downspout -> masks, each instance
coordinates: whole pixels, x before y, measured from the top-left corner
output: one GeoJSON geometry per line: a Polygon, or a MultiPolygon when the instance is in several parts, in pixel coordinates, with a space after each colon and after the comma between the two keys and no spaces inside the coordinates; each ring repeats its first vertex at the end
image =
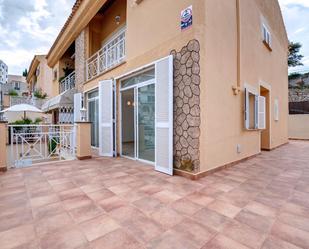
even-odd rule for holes
{"type": "Polygon", "coordinates": [[[235,85],[232,87],[234,95],[238,95],[239,94],[241,89],[240,86],[240,82],[241,78],[240,73],[241,75],[240,56],[240,38],[241,40],[240,33],[240,0],[235,0],[236,2],[236,30],[237,48],[236,62],[237,66],[237,78],[236,87],[235,85]]]}

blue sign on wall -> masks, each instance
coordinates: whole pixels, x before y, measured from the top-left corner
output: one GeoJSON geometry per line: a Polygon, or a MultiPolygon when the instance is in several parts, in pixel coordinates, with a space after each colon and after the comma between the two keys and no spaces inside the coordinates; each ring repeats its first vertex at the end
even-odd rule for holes
{"type": "Polygon", "coordinates": [[[192,26],[193,21],[192,18],[193,20],[192,10],[192,6],[189,6],[189,7],[185,9],[182,11],[181,12],[181,30],[183,30],[189,28],[191,26],[192,26]]]}

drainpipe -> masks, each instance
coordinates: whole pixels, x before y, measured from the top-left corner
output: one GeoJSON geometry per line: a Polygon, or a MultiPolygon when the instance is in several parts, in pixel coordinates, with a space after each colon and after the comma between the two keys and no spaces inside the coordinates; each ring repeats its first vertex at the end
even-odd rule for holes
{"type": "Polygon", "coordinates": [[[240,38],[241,40],[240,33],[240,0],[235,0],[236,2],[236,24],[237,48],[236,65],[237,63],[237,80],[236,85],[232,86],[232,88],[234,95],[238,95],[239,94],[241,89],[240,86],[240,76],[241,72],[240,63],[240,38]]]}

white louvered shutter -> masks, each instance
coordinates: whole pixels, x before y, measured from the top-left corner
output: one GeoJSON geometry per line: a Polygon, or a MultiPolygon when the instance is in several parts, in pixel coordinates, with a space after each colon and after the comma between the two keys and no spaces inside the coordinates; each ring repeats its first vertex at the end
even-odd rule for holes
{"type": "Polygon", "coordinates": [[[266,98],[262,96],[258,96],[258,129],[266,129],[266,98]]]}
{"type": "Polygon", "coordinates": [[[81,93],[77,93],[75,94],[74,95],[74,122],[80,122],[81,120],[81,116],[82,100],[82,95],[81,93]]]}
{"type": "Polygon", "coordinates": [[[247,89],[245,87],[245,93],[244,100],[245,98],[244,105],[245,106],[244,109],[245,109],[244,114],[244,119],[245,129],[249,130],[249,121],[250,123],[249,119],[250,115],[249,100],[249,93],[247,89]]]}
{"type": "Polygon", "coordinates": [[[156,79],[155,90],[155,120],[156,118],[155,127],[155,170],[171,175],[173,174],[173,57],[169,56],[155,63],[155,75],[156,79]]]}
{"type": "Polygon", "coordinates": [[[279,100],[277,99],[275,99],[274,104],[274,117],[275,121],[279,121],[279,100]]]}
{"type": "Polygon", "coordinates": [[[99,151],[101,156],[105,156],[112,157],[113,155],[113,80],[105,80],[100,82],[99,83],[99,151]]]}

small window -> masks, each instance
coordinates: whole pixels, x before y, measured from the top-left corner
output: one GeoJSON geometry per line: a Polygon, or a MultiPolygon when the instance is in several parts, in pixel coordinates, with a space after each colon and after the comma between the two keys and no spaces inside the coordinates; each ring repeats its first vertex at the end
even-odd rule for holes
{"type": "Polygon", "coordinates": [[[245,127],[247,130],[266,129],[266,118],[265,113],[266,108],[265,106],[266,104],[265,97],[261,96],[260,96],[251,90],[247,88],[245,88],[245,118],[244,116],[245,123],[245,127]]]}
{"type": "Polygon", "coordinates": [[[36,72],[36,76],[39,76],[40,72],[40,67],[37,67],[36,72]]]}
{"type": "Polygon", "coordinates": [[[15,82],[14,85],[14,89],[16,90],[20,90],[20,83],[19,82],[15,82]]]}
{"type": "Polygon", "coordinates": [[[263,40],[263,42],[266,46],[268,49],[272,50],[272,43],[271,45],[272,41],[271,34],[269,30],[264,23],[262,26],[263,40]]]}
{"type": "Polygon", "coordinates": [[[56,68],[53,72],[53,79],[54,81],[57,80],[58,76],[57,74],[57,70],[56,68]]]}
{"type": "Polygon", "coordinates": [[[121,81],[121,87],[124,88],[144,82],[155,78],[155,70],[153,69],[151,69],[135,76],[129,78],[121,81]]]}

